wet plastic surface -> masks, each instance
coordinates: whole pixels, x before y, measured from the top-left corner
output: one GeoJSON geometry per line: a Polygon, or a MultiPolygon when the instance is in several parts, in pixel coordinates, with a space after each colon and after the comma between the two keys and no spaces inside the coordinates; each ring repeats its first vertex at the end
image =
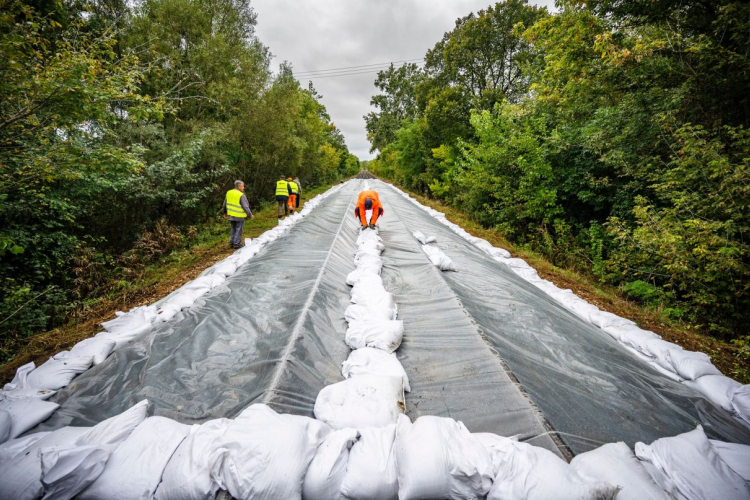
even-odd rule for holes
{"type": "Polygon", "coordinates": [[[701,422],[708,435],[726,441],[750,444],[750,430],[735,420],[725,411],[713,405],[700,394],[663,376],[634,356],[598,328],[584,322],[536,288],[434,219],[380,181],[370,181],[374,189],[378,190],[384,206],[411,231],[421,231],[428,236],[436,236],[441,249],[451,258],[458,269],[456,273],[441,273],[442,277],[552,426],[575,453],[587,451],[607,442],[624,441],[632,447],[636,441],[650,442],[658,438],[689,431],[701,422]]]}
{"type": "MultiPolygon", "coordinates": [[[[688,431],[701,422],[709,436],[732,442],[750,443],[750,431],[692,390],[658,374],[596,328],[585,323],[379,181],[368,181],[381,195],[387,215],[378,222],[385,242],[383,281],[399,305],[399,316],[405,323],[404,341],[397,354],[409,376],[412,392],[407,395],[407,414],[413,419],[421,415],[449,416],[464,422],[470,431],[514,435],[549,449],[557,449],[544,428],[545,418],[575,452],[586,451],[602,443],[623,440],[630,444],[688,431]],[[459,273],[442,273],[432,265],[411,233],[417,230],[437,237],[441,249],[455,262],[459,273]],[[503,366],[507,365],[528,394],[524,395],[503,366]]],[[[158,325],[73,381],[52,399],[62,407],[35,431],[55,429],[67,425],[91,425],[119,413],[145,397],[152,402],[155,413],[187,424],[236,415],[251,403],[268,403],[275,411],[311,416],[316,396],[322,387],[342,380],[341,365],[351,351],[344,342],[346,327],[343,314],[351,299],[344,279],[351,270],[358,228],[351,209],[364,181],[350,181],[279,239],[266,247],[229,279],[170,322],[158,325]]]]}

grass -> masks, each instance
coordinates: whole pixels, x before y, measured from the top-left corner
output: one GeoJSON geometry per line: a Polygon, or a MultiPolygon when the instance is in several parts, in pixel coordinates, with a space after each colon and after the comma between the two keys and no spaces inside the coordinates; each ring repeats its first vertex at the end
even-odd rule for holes
{"type": "Polygon", "coordinates": [[[570,289],[580,297],[600,308],[636,322],[640,328],[657,332],[663,339],[681,346],[688,350],[704,352],[709,355],[714,365],[724,374],[744,384],[750,383],[750,359],[739,356],[739,348],[733,344],[691,329],[686,325],[668,318],[660,308],[649,308],[628,299],[620,289],[602,284],[593,276],[555,266],[540,254],[512,244],[497,230],[484,228],[466,214],[452,207],[400,187],[424,205],[445,213],[449,220],[461,226],[472,235],[488,240],[495,246],[504,248],[511,252],[514,257],[520,257],[537,270],[539,276],[552,282],[561,289],[570,289]]]}
{"type": "MultiPolygon", "coordinates": [[[[80,308],[75,311],[63,326],[37,334],[19,343],[4,348],[15,353],[8,362],[0,365],[0,382],[9,382],[13,377],[17,368],[31,361],[39,365],[58,352],[69,349],[76,343],[101,331],[100,324],[114,317],[116,310],[126,311],[137,306],[151,304],[197,277],[204,270],[235,251],[228,247],[228,223],[220,217],[199,227],[198,232],[185,247],[174,251],[140,270],[136,278],[120,279],[111,283],[106,294],[89,300],[80,308]]],[[[254,212],[255,218],[245,222],[243,237],[254,238],[277,225],[277,207],[275,202],[264,206],[254,212]]],[[[325,185],[305,193],[305,199],[309,199],[332,186],[325,185]]]]}

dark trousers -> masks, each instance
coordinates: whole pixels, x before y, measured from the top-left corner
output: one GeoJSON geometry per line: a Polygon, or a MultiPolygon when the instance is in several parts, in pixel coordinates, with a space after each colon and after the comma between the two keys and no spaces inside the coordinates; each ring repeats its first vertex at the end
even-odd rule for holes
{"type": "Polygon", "coordinates": [[[282,217],[282,212],[283,210],[283,215],[287,215],[289,210],[288,205],[287,207],[288,196],[285,196],[277,195],[276,198],[278,205],[278,217],[282,217]]]}
{"type": "Polygon", "coordinates": [[[230,223],[230,238],[229,242],[232,247],[237,248],[241,246],[242,242],[242,233],[244,224],[244,220],[236,221],[232,220],[230,223]]]}
{"type": "Polygon", "coordinates": [[[300,200],[301,196],[301,192],[296,194],[296,208],[299,208],[300,200]]]}

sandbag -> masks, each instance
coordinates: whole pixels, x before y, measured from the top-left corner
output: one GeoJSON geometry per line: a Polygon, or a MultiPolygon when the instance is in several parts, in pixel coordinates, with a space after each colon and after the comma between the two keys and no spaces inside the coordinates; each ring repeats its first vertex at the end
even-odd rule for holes
{"type": "Polygon", "coordinates": [[[167,418],[155,416],[146,419],[136,427],[127,439],[113,452],[101,474],[93,483],[78,496],[78,500],[98,500],[102,499],[121,500],[128,500],[132,499],[145,500],[152,498],[161,480],[163,471],[176,449],[190,432],[190,427],[167,418]]]}
{"type": "Polygon", "coordinates": [[[360,321],[386,321],[395,320],[397,315],[397,308],[395,304],[390,306],[386,303],[383,303],[374,305],[350,304],[347,308],[344,313],[345,320],[349,323],[360,321]]]}
{"type": "Polygon", "coordinates": [[[418,231],[417,231],[413,233],[413,235],[422,245],[424,245],[437,242],[437,238],[433,236],[428,237],[423,234],[422,232],[418,231]]]}
{"type": "Polygon", "coordinates": [[[345,335],[345,341],[348,346],[353,349],[359,349],[365,347],[371,347],[383,350],[390,353],[394,352],[401,344],[403,337],[403,321],[399,320],[384,321],[382,320],[374,320],[370,321],[351,321],[345,335]]]}
{"type": "MultiPolygon", "coordinates": [[[[91,428],[79,427],[65,427],[46,434],[24,449],[2,464],[3,472],[0,476],[0,499],[26,500],[38,498],[42,496],[44,486],[51,498],[71,498],[95,480],[114,447],[126,439],[134,429],[144,420],[148,402],[144,400],[121,414],[106,420],[91,428]]],[[[9,441],[8,445],[17,444],[9,441]]]]}
{"type": "Polygon", "coordinates": [[[23,365],[17,369],[13,379],[10,383],[6,383],[3,388],[4,391],[11,391],[19,389],[24,389],[28,387],[26,381],[29,373],[31,373],[36,367],[33,361],[23,365]]]}
{"type": "Polygon", "coordinates": [[[86,445],[59,448],[45,448],[40,451],[42,473],[41,473],[44,495],[43,500],[70,500],[93,483],[102,472],[116,445],[86,445]]]}
{"type": "Polygon", "coordinates": [[[115,342],[114,350],[120,349],[121,347],[137,337],[146,332],[152,327],[152,324],[146,324],[139,328],[125,333],[116,333],[104,331],[97,334],[94,338],[110,340],[115,342]]]}
{"type": "Polygon", "coordinates": [[[422,416],[412,424],[407,416],[401,415],[398,422],[395,452],[398,468],[399,500],[411,500],[431,498],[452,499],[476,499],[485,497],[492,485],[493,465],[489,454],[480,441],[469,432],[463,424],[452,419],[432,416],[422,416]]]}
{"type": "Polygon", "coordinates": [[[258,499],[267,500],[300,498],[304,477],[318,447],[332,430],[323,423],[307,417],[277,413],[264,404],[255,404],[243,411],[227,428],[223,435],[216,440],[217,447],[210,459],[211,476],[221,488],[229,492],[235,500],[258,499]]]}
{"type": "Polygon", "coordinates": [[[157,320],[163,322],[172,320],[182,309],[180,306],[172,304],[166,304],[160,308],[158,313],[157,320]]]}
{"type": "Polygon", "coordinates": [[[56,359],[52,358],[28,374],[26,381],[28,387],[40,389],[56,390],[66,386],[79,374],[87,370],[92,365],[93,359],[92,355],[84,357],[69,357],[61,359],[56,359]]]}
{"type": "Polygon", "coordinates": [[[382,251],[384,248],[382,239],[376,231],[368,230],[366,231],[361,231],[356,241],[356,245],[359,247],[365,245],[372,245],[382,251]]]}
{"type": "Polygon", "coordinates": [[[347,428],[335,431],[328,435],[323,443],[319,446],[311,463],[307,470],[302,487],[302,500],[338,500],[341,496],[341,489],[347,469],[349,458],[349,451],[360,435],[356,429],[347,428]]]}
{"type": "Polygon", "coordinates": [[[188,308],[192,306],[198,298],[204,295],[209,291],[209,287],[204,288],[188,289],[189,290],[182,291],[171,297],[167,301],[165,305],[177,307],[181,309],[188,308]]]}
{"type": "Polygon", "coordinates": [[[57,393],[57,391],[42,389],[27,388],[23,389],[17,389],[9,391],[0,391],[0,394],[5,394],[11,397],[18,398],[16,399],[34,398],[42,400],[46,400],[48,399],[57,393]]]}
{"type": "Polygon", "coordinates": [[[732,397],[732,408],[741,419],[750,424],[750,385],[743,385],[735,390],[732,397]]]}
{"type": "Polygon", "coordinates": [[[366,427],[358,429],[360,436],[349,452],[349,462],[341,489],[343,497],[350,500],[396,500],[398,496],[398,473],[394,448],[394,444],[396,433],[396,425],[392,424],[382,427],[366,427]]]}
{"type": "Polygon", "coordinates": [[[641,346],[641,352],[650,357],[658,364],[665,369],[670,371],[674,371],[674,367],[670,361],[670,353],[674,352],[676,354],[684,349],[680,346],[661,339],[654,339],[646,342],[641,346]]]}
{"type": "Polygon", "coordinates": [[[592,482],[605,482],[620,488],[616,500],[669,500],[670,498],[653,479],[629,448],[624,442],[606,444],[591,451],[580,454],[573,458],[569,465],[583,477],[592,482]]]}
{"type": "Polygon", "coordinates": [[[376,275],[380,275],[382,269],[382,265],[378,266],[373,265],[371,266],[367,266],[359,267],[350,272],[347,276],[346,281],[347,285],[352,286],[356,285],[359,281],[361,279],[366,276],[376,275]]]}
{"type": "Polygon", "coordinates": [[[11,436],[12,421],[10,413],[5,410],[0,409],[0,444],[2,444],[9,440],[11,436]]]}
{"type": "Polygon", "coordinates": [[[673,483],[681,495],[689,499],[713,498],[725,500],[750,498],[750,486],[718,456],[699,424],[695,430],[676,436],[656,440],[650,446],[640,442],[636,443],[635,452],[639,459],[650,463],[673,483]]]}
{"type": "Polygon", "coordinates": [[[214,274],[221,275],[225,277],[229,277],[235,273],[237,269],[237,264],[232,261],[228,261],[224,261],[219,263],[215,266],[213,270],[214,274]]]}
{"type": "Polygon", "coordinates": [[[731,443],[715,440],[709,440],[712,446],[723,462],[727,464],[730,468],[747,482],[750,482],[750,446],[736,443],[731,443]]]}
{"type": "Polygon", "coordinates": [[[395,424],[399,415],[403,413],[404,407],[404,398],[402,382],[400,378],[378,375],[362,375],[324,387],[318,394],[314,407],[315,417],[335,429],[369,427],[381,427],[391,424],[395,424]]]}
{"type": "Polygon", "coordinates": [[[10,395],[6,392],[0,392],[0,409],[8,413],[11,422],[8,439],[12,439],[17,437],[44,421],[50,416],[59,408],[58,404],[46,401],[39,398],[17,398],[10,395]]]}
{"type": "Polygon", "coordinates": [[[431,263],[437,267],[442,271],[457,271],[457,269],[450,258],[440,249],[436,246],[430,245],[422,245],[422,249],[428,257],[431,263]]]}
{"type": "Polygon", "coordinates": [[[115,348],[116,342],[112,340],[103,338],[92,337],[83,340],[79,342],[70,350],[69,357],[92,357],[92,365],[97,365],[103,362],[115,348]]]}
{"type": "Polygon", "coordinates": [[[8,440],[0,445],[0,464],[5,461],[13,458],[23,451],[29,448],[39,440],[52,432],[38,432],[40,433],[35,433],[22,437],[8,440]]]}
{"type": "Polygon", "coordinates": [[[394,377],[401,379],[405,391],[410,393],[410,388],[407,374],[395,354],[390,353],[376,348],[364,347],[351,352],[348,358],[342,365],[342,375],[347,379],[355,376],[368,375],[384,375],[394,377]]]}
{"type": "Polygon", "coordinates": [[[732,411],[733,408],[732,403],[735,392],[743,386],[740,383],[728,377],[721,375],[705,375],[693,381],[685,381],[684,384],[702,394],[709,400],[718,406],[728,411],[732,411]]]}
{"type": "Polygon", "coordinates": [[[193,426],[193,430],[179,446],[169,461],[162,475],[162,481],[157,488],[155,496],[156,500],[194,500],[213,499],[220,487],[210,475],[209,462],[212,454],[216,448],[216,442],[224,433],[232,421],[225,418],[211,420],[201,425],[193,426]]]}
{"type": "Polygon", "coordinates": [[[496,451],[495,459],[499,461],[496,467],[498,471],[486,500],[603,500],[614,499],[618,491],[617,487],[607,483],[588,481],[561,459],[551,452],[545,449],[507,439],[496,451]]]}
{"type": "Polygon", "coordinates": [[[711,362],[709,357],[705,353],[681,350],[671,350],[667,352],[667,358],[673,369],[682,379],[694,380],[705,375],[721,375],[721,373],[711,362]]]}
{"type": "Polygon", "coordinates": [[[105,330],[112,333],[128,333],[134,330],[140,329],[146,325],[153,323],[156,318],[156,308],[152,306],[140,306],[132,309],[127,313],[118,312],[116,319],[101,323],[105,330]]]}
{"type": "Polygon", "coordinates": [[[352,290],[351,297],[351,303],[358,304],[362,306],[385,309],[389,309],[396,310],[393,294],[389,293],[384,290],[373,289],[368,291],[363,291],[361,287],[357,287],[357,290],[352,290]]]}
{"type": "Polygon", "coordinates": [[[613,335],[617,340],[627,346],[632,347],[640,352],[644,352],[646,344],[650,341],[656,339],[661,339],[661,337],[652,331],[644,330],[634,325],[625,325],[605,328],[604,330],[609,332],[614,330],[613,335]]]}

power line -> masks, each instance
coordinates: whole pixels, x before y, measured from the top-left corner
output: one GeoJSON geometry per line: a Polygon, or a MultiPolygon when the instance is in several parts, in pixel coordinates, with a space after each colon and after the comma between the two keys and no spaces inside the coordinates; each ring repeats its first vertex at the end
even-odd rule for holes
{"type": "Polygon", "coordinates": [[[301,76],[322,73],[323,74],[330,72],[339,72],[343,71],[360,69],[365,68],[370,68],[376,66],[383,66],[387,67],[393,64],[397,64],[414,62],[423,60],[423,58],[419,58],[407,60],[386,62],[382,63],[378,63],[365,65],[334,68],[318,70],[314,70],[302,72],[299,73],[295,76],[301,76]]]}
{"type": "MultiPolygon", "coordinates": [[[[336,77],[351,76],[356,75],[376,73],[382,71],[384,68],[375,68],[373,69],[368,69],[351,71],[332,74],[313,75],[305,76],[293,75],[297,78],[301,80],[308,79],[318,79],[336,77]]],[[[397,69],[404,66],[396,66],[397,69]]]]}

